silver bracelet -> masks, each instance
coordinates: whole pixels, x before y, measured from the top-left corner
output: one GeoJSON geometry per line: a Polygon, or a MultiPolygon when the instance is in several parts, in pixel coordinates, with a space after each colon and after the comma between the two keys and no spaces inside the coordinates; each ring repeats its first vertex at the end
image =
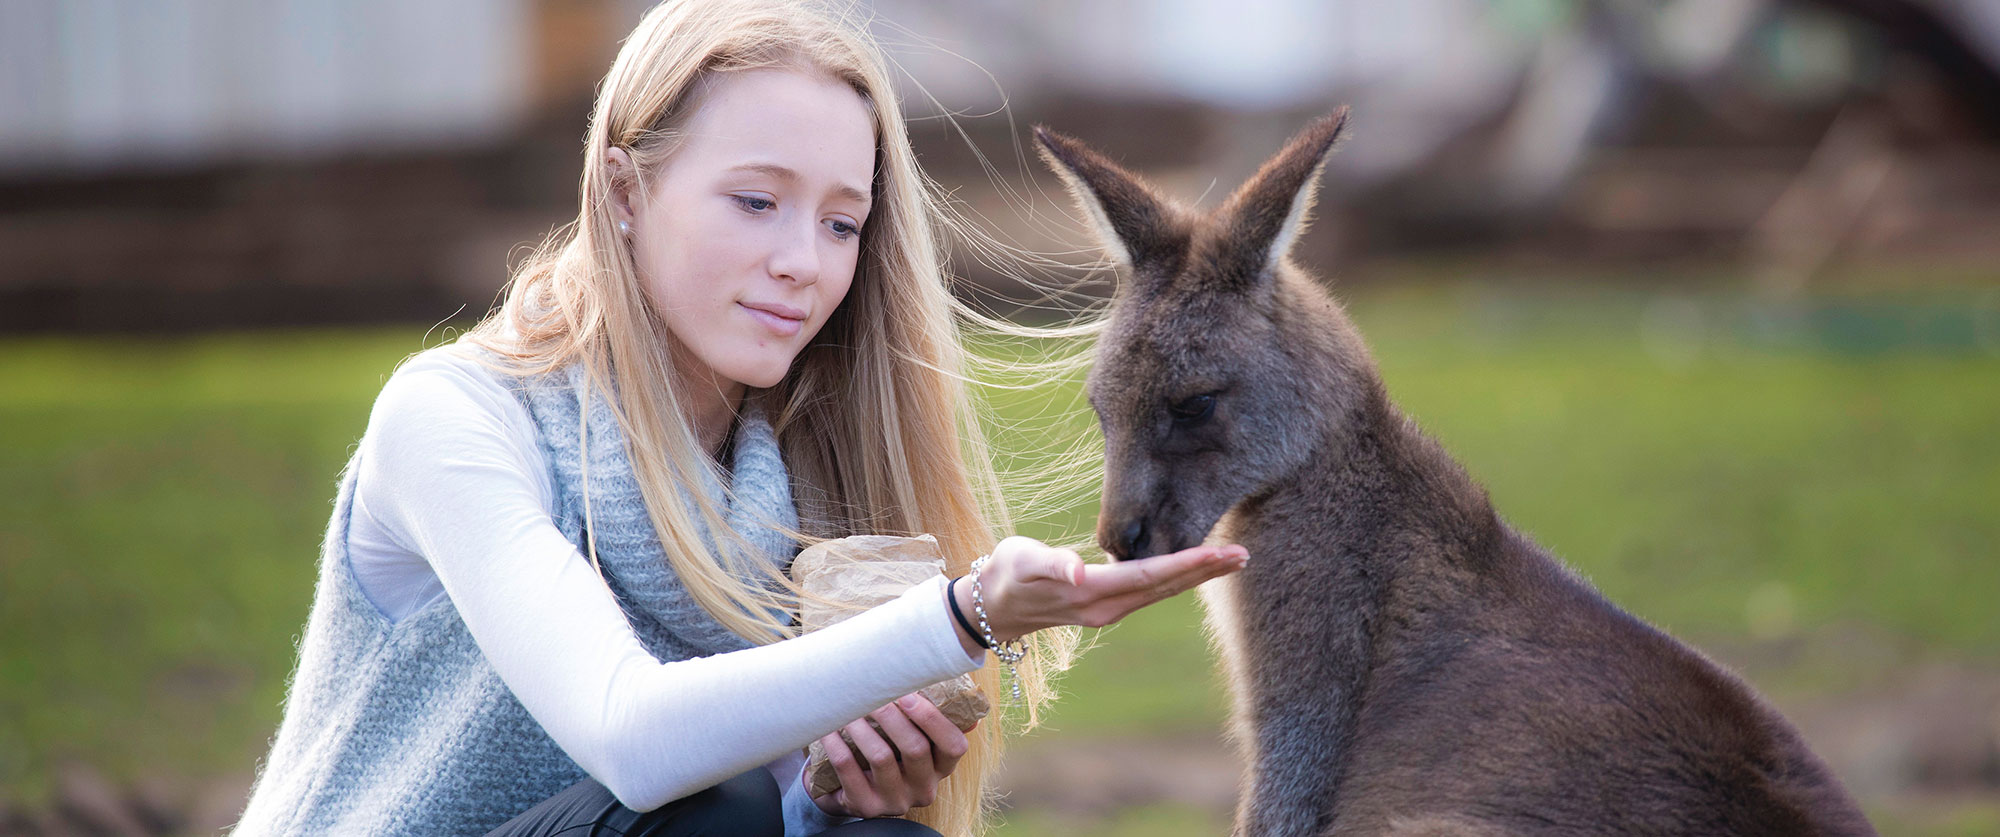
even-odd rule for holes
{"type": "Polygon", "coordinates": [[[1016,666],[1027,654],[1026,645],[1019,637],[1004,644],[998,641],[992,631],[983,599],[980,575],[982,568],[991,558],[990,554],[980,558],[973,563],[969,573],[974,607],[980,632],[998,660],[1007,666],[1012,686],[1013,699],[1018,703],[1023,697],[1016,666]]]}

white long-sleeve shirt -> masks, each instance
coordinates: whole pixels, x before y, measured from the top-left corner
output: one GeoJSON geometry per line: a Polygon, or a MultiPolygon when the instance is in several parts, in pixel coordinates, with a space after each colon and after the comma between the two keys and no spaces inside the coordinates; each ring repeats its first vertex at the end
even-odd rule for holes
{"type": "Polygon", "coordinates": [[[650,810],[763,763],[784,790],[787,835],[811,834],[831,824],[801,786],[801,746],[913,690],[978,668],[984,660],[965,653],[944,603],[940,578],[859,616],[800,638],[730,653],[662,664],[642,648],[611,593],[587,559],[555,526],[549,471],[527,409],[490,373],[456,345],[429,350],[398,369],[380,392],[363,439],[348,540],[349,559],[363,592],[390,620],[398,621],[447,597],[500,677],[559,747],[631,809],[650,810]]]}

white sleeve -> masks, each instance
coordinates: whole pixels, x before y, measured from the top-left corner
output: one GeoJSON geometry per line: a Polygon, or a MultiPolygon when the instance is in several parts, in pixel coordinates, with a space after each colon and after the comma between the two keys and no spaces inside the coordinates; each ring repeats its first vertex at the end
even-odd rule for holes
{"type": "Polygon", "coordinates": [[[559,746],[628,807],[644,812],[776,759],[905,694],[976,668],[984,661],[964,652],[943,601],[942,578],[918,586],[896,600],[801,638],[715,656],[662,664],[643,648],[591,563],[555,528],[501,416],[461,388],[420,380],[447,372],[406,368],[385,385],[372,415],[359,466],[371,471],[372,508],[380,521],[429,560],[474,639],[504,682],[559,746]]]}

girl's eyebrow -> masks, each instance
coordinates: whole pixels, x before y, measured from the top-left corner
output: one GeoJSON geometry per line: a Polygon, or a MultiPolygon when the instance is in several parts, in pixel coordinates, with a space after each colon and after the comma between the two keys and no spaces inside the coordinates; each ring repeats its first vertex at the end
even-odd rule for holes
{"type": "MultiPolygon", "coordinates": [[[[779,180],[796,183],[803,179],[794,169],[772,163],[745,163],[730,167],[727,171],[741,171],[765,175],[779,180]]],[[[852,186],[843,184],[836,187],[834,193],[837,197],[866,205],[872,202],[868,193],[852,186]]]]}

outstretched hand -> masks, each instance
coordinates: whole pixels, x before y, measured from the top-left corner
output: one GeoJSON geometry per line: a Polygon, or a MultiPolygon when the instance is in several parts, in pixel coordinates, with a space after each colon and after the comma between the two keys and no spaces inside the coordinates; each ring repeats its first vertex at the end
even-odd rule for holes
{"type": "MultiPolygon", "coordinates": [[[[1238,545],[1192,547],[1172,554],[1106,564],[1087,564],[1072,550],[1051,547],[1033,539],[1017,536],[1000,541],[980,574],[982,593],[995,638],[1002,642],[1045,628],[1068,624],[1102,628],[1137,610],[1243,568],[1248,562],[1248,551],[1238,545]]],[[[971,585],[960,583],[955,590],[961,610],[969,616],[973,614],[971,585]]]]}

